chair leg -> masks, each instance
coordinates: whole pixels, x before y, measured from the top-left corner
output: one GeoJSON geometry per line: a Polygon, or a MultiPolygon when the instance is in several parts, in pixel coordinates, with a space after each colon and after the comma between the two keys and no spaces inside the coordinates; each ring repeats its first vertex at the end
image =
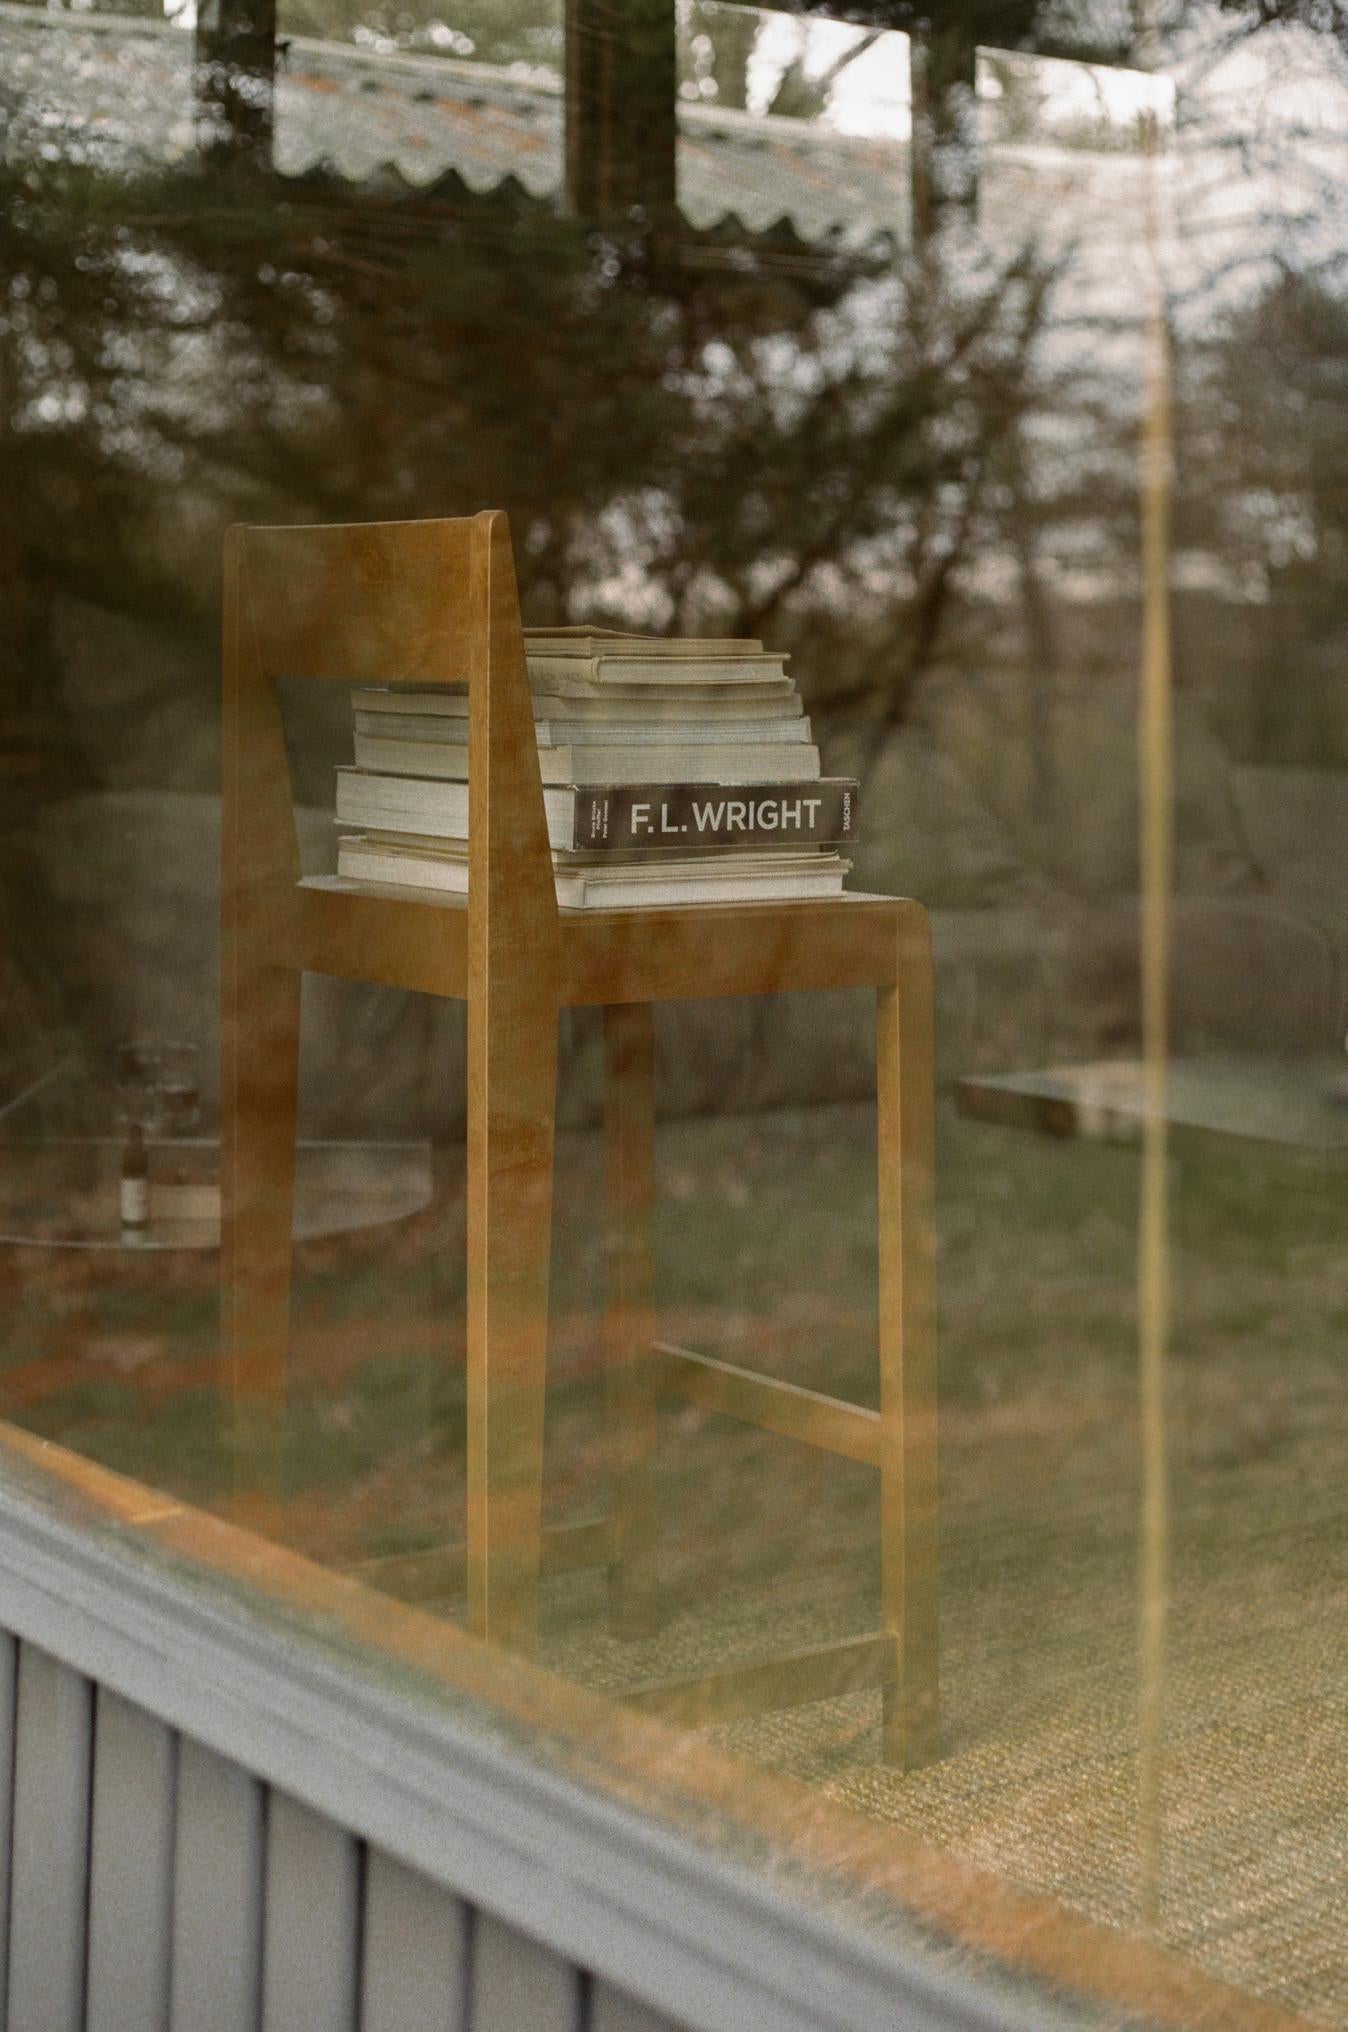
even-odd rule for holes
{"type": "Polygon", "coordinates": [[[610,1622],[618,1637],[633,1638],[651,1634],[658,1625],[650,1578],[651,1500],[648,1469],[656,1441],[656,1403],[651,1353],[654,1336],[652,1249],[654,1100],[653,1093],[653,1012],[649,1003],[608,1006],[604,1011],[605,1283],[604,1332],[607,1420],[611,1494],[609,1594],[610,1622]]]}
{"type": "Polygon", "coordinates": [[[222,1181],[221,1287],[223,1355],[231,1403],[235,1500],[256,1517],[257,1505],[279,1507],[290,1322],[295,1145],[299,1057],[301,976],[296,970],[236,967],[222,1009],[221,1161],[222,1181]]]}
{"type": "Polygon", "coordinates": [[[935,1759],[939,1740],[938,1622],[937,1411],[934,1265],[934,1102],[930,931],[926,920],[903,918],[899,928],[898,986],[880,990],[877,1011],[878,1192],[880,1289],[882,1612],[884,1628],[898,1640],[898,1678],[884,1695],[882,1756],[886,1762],[910,1769],[935,1759]]]}
{"type": "Polygon", "coordinates": [[[468,1611],[472,1632],[513,1651],[531,1655],[536,1645],[540,1552],[556,1083],[557,1019],[555,1006],[538,998],[530,1015],[488,1026],[485,1011],[470,1005],[467,1245],[468,1611]]]}

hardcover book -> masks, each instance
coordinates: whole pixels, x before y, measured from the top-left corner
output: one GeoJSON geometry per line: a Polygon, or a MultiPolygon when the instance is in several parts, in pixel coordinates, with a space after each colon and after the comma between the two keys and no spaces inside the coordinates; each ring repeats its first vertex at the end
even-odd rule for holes
{"type": "MultiPolygon", "coordinates": [[[[857,783],[821,777],[819,752],[785,657],[750,639],[677,639],[579,627],[525,631],[535,750],[559,904],[582,909],[836,896],[849,866],[839,851],[857,838],[857,783]]],[[[470,711],[466,687],[391,684],[353,687],[355,767],[338,771],[337,823],[360,830],[339,843],[338,873],[347,879],[464,896],[468,881],[470,711]]]]}
{"type": "MultiPolygon", "coordinates": [[[[819,780],[819,754],[813,744],[765,741],[721,744],[714,741],[696,744],[572,744],[538,750],[540,771],[545,784],[560,785],[582,782],[619,785],[632,779],[673,783],[693,779],[748,781],[769,773],[788,781],[819,780]]],[[[356,733],[354,737],[355,760],[360,767],[391,773],[450,778],[462,777],[467,767],[467,743],[431,742],[356,733]]]]}
{"type": "Polygon", "coordinates": [[[688,679],[723,686],[785,678],[787,657],[766,649],[755,639],[671,638],[582,629],[524,630],[526,660],[535,683],[552,675],[585,674],[595,683],[666,684],[677,673],[688,679]]]}
{"type": "Polygon", "coordinates": [[[812,846],[852,844],[857,836],[857,784],[855,780],[816,778],[805,784],[628,784],[611,787],[586,786],[575,789],[576,846],[593,850],[628,851],[657,847],[812,846]]]}
{"type": "Polygon", "coordinates": [[[665,659],[694,663],[719,660],[773,656],[757,638],[669,637],[584,626],[555,628],[524,628],[523,635],[527,658],[539,654],[586,658],[619,654],[632,658],[665,659]]]}
{"type": "MultiPolygon", "coordinates": [[[[626,647],[586,656],[561,655],[528,649],[527,660],[530,676],[537,686],[572,673],[586,677],[595,684],[669,685],[675,658],[633,654],[626,647]]],[[[681,666],[698,681],[728,687],[784,678],[786,657],[761,652],[704,659],[681,666]]]]}
{"type": "MultiPolygon", "coordinates": [[[[695,746],[773,742],[806,743],[810,740],[809,722],[802,717],[786,718],[767,727],[761,719],[674,721],[666,719],[606,719],[593,724],[568,717],[547,718],[535,713],[535,737],[540,749],[573,745],[684,745],[695,746]]],[[[354,716],[355,734],[383,739],[430,742],[462,747],[468,742],[468,718],[409,713],[396,716],[358,709],[354,716]]]]}
{"type": "MultiPolygon", "coordinates": [[[[800,851],[751,854],[700,854],[672,860],[663,857],[643,863],[616,859],[554,865],[557,903],[565,908],[625,908],[673,905],[777,901],[839,894],[850,863],[834,854],[800,851]]],[[[339,841],[338,873],[342,878],[466,896],[470,866],[466,849],[437,851],[404,846],[381,837],[347,836],[339,841]]]]}
{"type": "MultiPolygon", "coordinates": [[[[644,721],[685,720],[694,714],[717,723],[744,720],[790,720],[802,717],[803,705],[790,680],[771,680],[728,688],[697,682],[639,686],[608,685],[599,688],[565,676],[544,688],[534,687],[533,704],[537,719],[563,717],[603,723],[613,717],[641,717],[644,721]]],[[[408,686],[362,687],[352,694],[358,724],[376,714],[391,724],[413,719],[464,720],[470,715],[467,687],[420,688],[408,686]]]]}
{"type": "MultiPolygon", "coordinates": [[[[850,778],[817,778],[807,783],[761,782],[729,785],[720,782],[545,786],[543,794],[550,844],[555,850],[629,853],[678,848],[816,847],[853,844],[858,837],[858,783],[850,778]]],[[[368,829],[418,833],[452,839],[468,836],[468,784],[462,780],[426,779],[345,768],[338,771],[337,818],[343,823],[368,829]]]]}

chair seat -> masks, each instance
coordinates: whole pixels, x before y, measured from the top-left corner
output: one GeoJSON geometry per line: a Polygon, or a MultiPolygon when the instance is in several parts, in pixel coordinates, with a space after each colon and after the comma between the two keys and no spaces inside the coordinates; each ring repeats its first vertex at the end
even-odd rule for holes
{"type": "MultiPolygon", "coordinates": [[[[896,979],[899,944],[905,935],[925,941],[927,921],[919,906],[902,899],[847,893],[834,898],[559,912],[562,1004],[570,1006],[755,994],[808,989],[887,985],[896,979]]],[[[268,913],[274,929],[269,956],[275,964],[462,999],[467,994],[467,899],[333,877],[312,877],[301,882],[268,913]]]]}

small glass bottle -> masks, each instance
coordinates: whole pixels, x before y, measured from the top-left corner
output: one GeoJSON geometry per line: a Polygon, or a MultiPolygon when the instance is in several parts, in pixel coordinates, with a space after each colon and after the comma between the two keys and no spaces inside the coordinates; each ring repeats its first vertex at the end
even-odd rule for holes
{"type": "Polygon", "coordinates": [[[148,1158],[143,1127],[139,1121],[132,1120],[123,1148],[119,1190],[119,1210],[122,1230],[143,1231],[149,1224],[149,1191],[148,1158]]]}

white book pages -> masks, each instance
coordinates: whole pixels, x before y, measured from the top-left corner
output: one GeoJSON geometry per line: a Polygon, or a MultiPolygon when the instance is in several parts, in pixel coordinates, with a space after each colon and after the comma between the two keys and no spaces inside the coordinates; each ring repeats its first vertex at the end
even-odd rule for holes
{"type": "MultiPolygon", "coordinates": [[[[766,740],[796,743],[810,740],[810,721],[800,716],[765,722],[761,719],[681,722],[666,720],[578,720],[535,717],[535,735],[540,748],[573,745],[692,745],[761,743],[766,740]]],[[[355,733],[380,739],[416,740],[463,748],[468,743],[468,718],[414,714],[390,715],[356,711],[355,733]]]]}
{"type": "MultiPolygon", "coordinates": [[[[721,865],[713,868],[706,862],[648,867],[630,863],[612,867],[556,867],[555,874],[558,904],[566,908],[621,908],[801,900],[840,894],[849,864],[836,855],[790,856],[795,865],[760,863],[758,856],[717,857],[721,865]]],[[[468,893],[468,855],[423,854],[387,849],[376,840],[347,838],[339,843],[338,874],[341,879],[456,895],[468,893]]]]}
{"type": "MultiPolygon", "coordinates": [[[[788,782],[817,780],[821,771],[818,748],[808,742],[747,742],[739,744],[659,744],[571,745],[539,750],[540,771],[544,784],[594,784],[712,782],[732,784],[773,778],[788,782]]],[[[354,742],[356,764],[361,768],[381,772],[453,779],[466,775],[467,744],[415,741],[357,733],[354,742]]]]}

